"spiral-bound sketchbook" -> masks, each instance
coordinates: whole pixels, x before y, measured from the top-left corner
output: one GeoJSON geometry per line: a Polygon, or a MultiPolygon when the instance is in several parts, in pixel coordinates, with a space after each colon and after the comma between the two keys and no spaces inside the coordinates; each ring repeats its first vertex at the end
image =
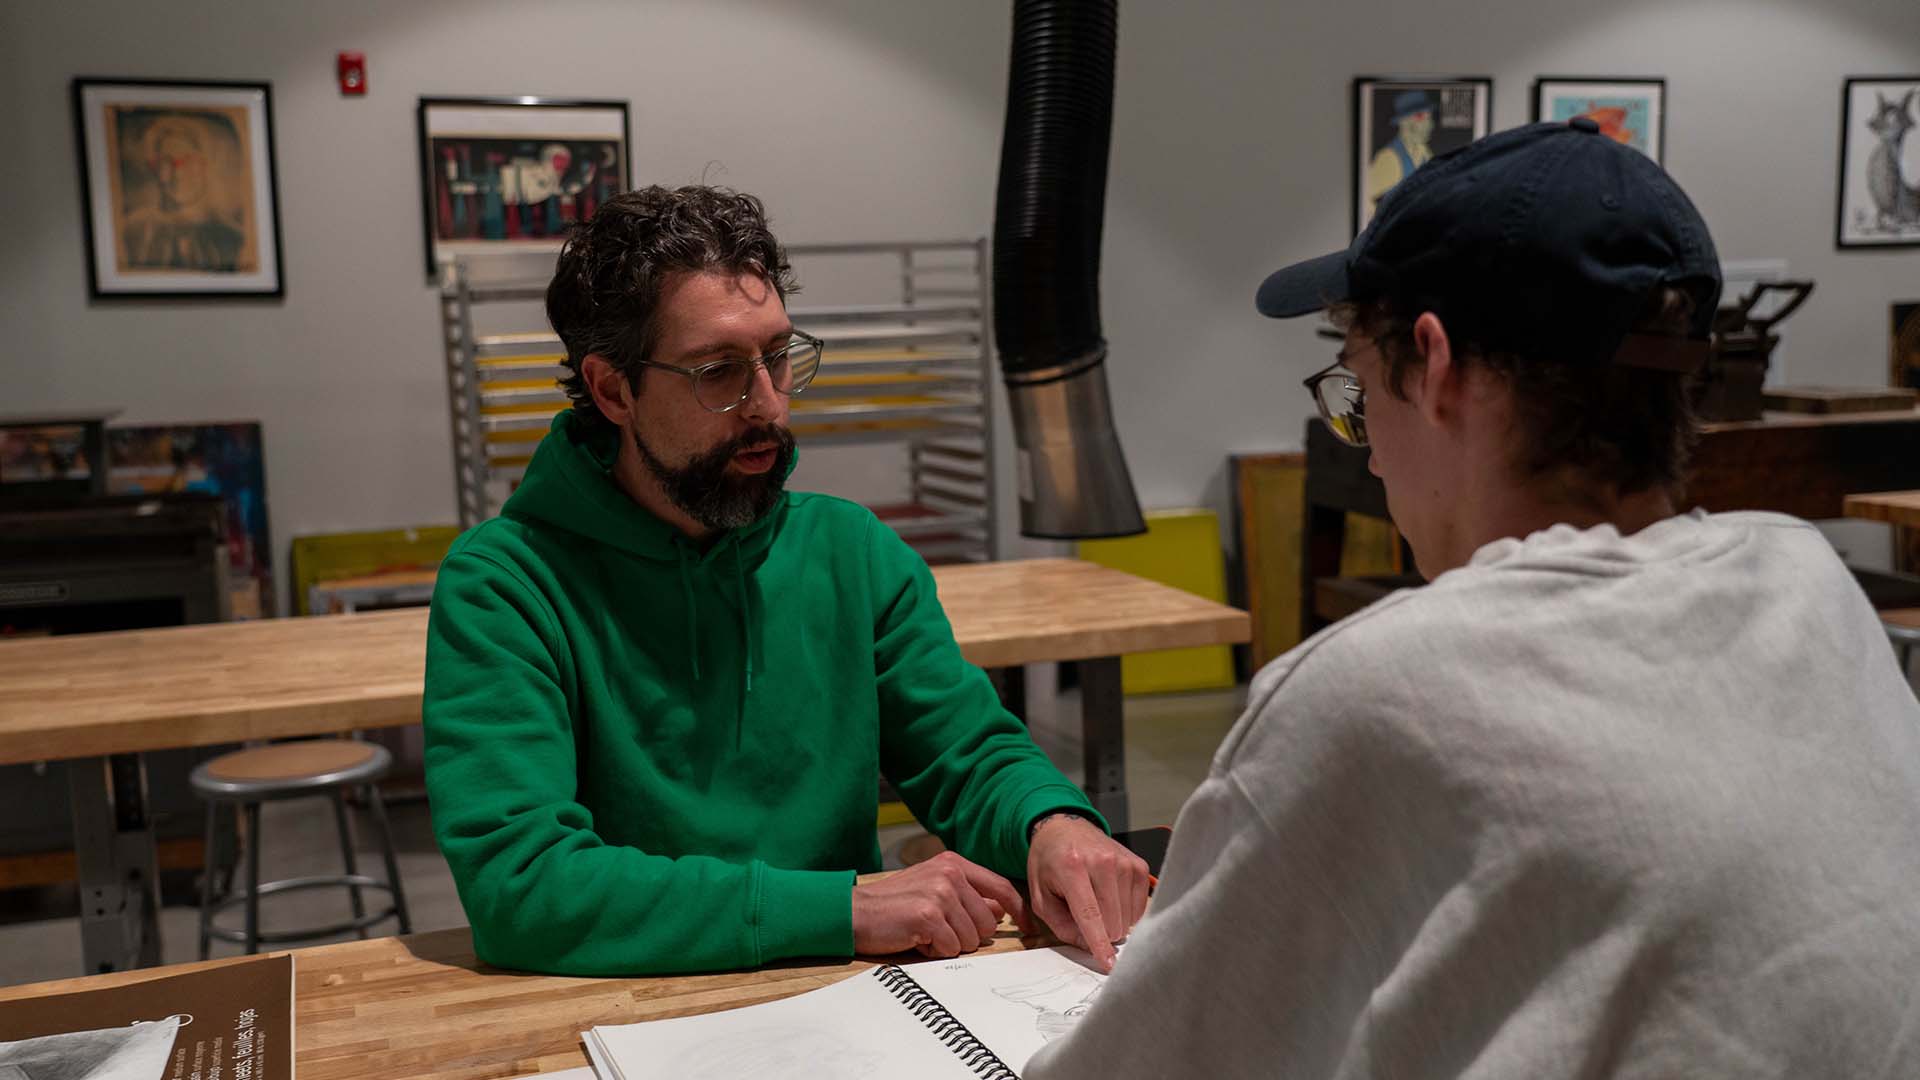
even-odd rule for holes
{"type": "Polygon", "coordinates": [[[710,1014],[591,1029],[582,1036],[600,1080],[643,1080],[647,1078],[804,1077],[831,1080],[904,1076],[1014,1080],[1038,1048],[1069,1031],[1105,981],[1084,951],[1062,948],[993,954],[872,969],[825,988],[759,1005],[710,1014]]]}

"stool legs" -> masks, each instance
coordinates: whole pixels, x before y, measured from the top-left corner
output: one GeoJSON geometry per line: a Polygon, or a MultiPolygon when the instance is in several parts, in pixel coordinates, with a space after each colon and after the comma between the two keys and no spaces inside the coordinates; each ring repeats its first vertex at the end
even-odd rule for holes
{"type": "MultiPolygon", "coordinates": [[[[201,959],[209,958],[212,938],[243,941],[247,954],[257,954],[263,945],[261,919],[263,829],[261,802],[233,802],[235,817],[240,817],[246,833],[243,857],[246,864],[245,895],[216,902],[214,880],[216,870],[214,854],[222,798],[207,800],[206,823],[207,867],[201,886],[198,951],[201,959]],[[236,904],[244,904],[245,916],[244,930],[238,931],[218,925],[215,914],[236,904]]],[[[354,882],[360,878],[350,818],[342,790],[329,793],[346,869],[345,881],[327,877],[303,877],[274,882],[266,887],[276,891],[342,884],[349,886],[355,923],[366,919],[365,886],[354,882]]],[[[376,824],[387,875],[385,886],[393,897],[392,912],[381,912],[381,921],[390,913],[397,921],[399,934],[413,932],[401,881],[390,823],[378,787],[368,784],[366,791],[376,824]]],[[[289,931],[268,935],[276,942],[323,936],[345,930],[346,926],[330,927],[317,934],[289,931]]],[[[353,926],[360,939],[369,938],[368,926],[353,926]]]]}
{"type": "MultiPolygon", "coordinates": [[[[358,874],[353,842],[343,792],[336,788],[331,798],[346,874],[352,877],[358,874]]],[[[360,887],[356,884],[350,884],[349,889],[352,912],[356,920],[366,915],[360,887]]],[[[357,929],[357,936],[364,941],[368,936],[367,928],[363,926],[357,929]]]]}
{"type": "Polygon", "coordinates": [[[408,934],[412,932],[410,920],[400,876],[389,822],[384,806],[384,802],[376,784],[369,783],[366,787],[374,816],[381,834],[382,848],[388,882],[391,889],[400,934],[408,934]]]}
{"type": "Polygon", "coordinates": [[[210,929],[217,857],[216,851],[218,802],[209,800],[206,805],[206,822],[198,938],[198,954],[200,960],[207,960],[210,955],[210,929]]]}
{"type": "Polygon", "coordinates": [[[246,953],[252,955],[259,951],[260,853],[261,849],[260,804],[255,802],[245,804],[247,832],[248,889],[246,899],[245,937],[246,953]]]}

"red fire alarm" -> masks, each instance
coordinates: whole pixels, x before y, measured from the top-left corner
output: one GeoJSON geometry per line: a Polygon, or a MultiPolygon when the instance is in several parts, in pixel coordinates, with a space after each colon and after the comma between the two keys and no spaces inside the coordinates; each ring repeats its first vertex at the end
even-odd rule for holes
{"type": "Polygon", "coordinates": [[[366,64],[364,54],[359,52],[339,52],[337,56],[337,68],[340,91],[343,96],[363,96],[366,92],[366,64]]]}

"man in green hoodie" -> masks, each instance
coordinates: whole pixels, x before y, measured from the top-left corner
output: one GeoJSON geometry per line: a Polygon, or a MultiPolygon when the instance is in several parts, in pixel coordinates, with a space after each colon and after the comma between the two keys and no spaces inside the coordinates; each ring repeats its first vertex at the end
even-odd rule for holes
{"type": "Polygon", "coordinates": [[[1110,839],[1087,798],[1049,763],[956,645],[925,562],[867,510],[846,500],[783,491],[795,459],[787,403],[819,366],[821,343],[792,327],[784,305],[792,273],[756,199],[716,188],[649,188],[612,199],[568,239],[548,293],[548,316],[565,346],[571,409],[558,416],[501,515],[462,535],[443,562],[432,606],[424,709],[428,783],[437,838],[453,872],[481,959],[503,966],[575,974],[662,973],[752,967],[789,957],[919,952],[944,957],[979,948],[1004,914],[1031,928],[1025,902],[1007,878],[1026,876],[1032,911],[1063,939],[1089,948],[1103,965],[1146,906],[1146,865],[1110,839]],[[881,881],[856,885],[855,874],[880,869],[874,813],[875,772],[888,776],[916,816],[953,851],[881,881]]]}

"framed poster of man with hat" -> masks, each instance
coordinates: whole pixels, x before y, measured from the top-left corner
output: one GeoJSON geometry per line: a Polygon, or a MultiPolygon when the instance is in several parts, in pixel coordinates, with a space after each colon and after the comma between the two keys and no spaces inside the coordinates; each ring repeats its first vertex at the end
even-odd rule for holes
{"type": "Polygon", "coordinates": [[[1367,225],[1381,197],[1431,158],[1468,144],[1491,131],[1491,77],[1361,77],[1354,79],[1354,174],[1353,229],[1356,234],[1367,225]]]}

